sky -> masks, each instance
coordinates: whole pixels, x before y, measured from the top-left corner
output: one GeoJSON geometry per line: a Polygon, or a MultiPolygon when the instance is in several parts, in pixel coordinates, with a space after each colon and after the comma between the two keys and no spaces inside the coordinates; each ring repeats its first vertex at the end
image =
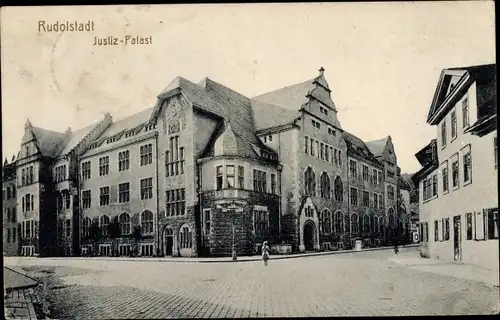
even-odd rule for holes
{"type": "Polygon", "coordinates": [[[391,136],[402,172],[415,172],[421,167],[413,155],[436,136],[437,129],[426,123],[427,114],[442,68],[492,63],[496,60],[495,47],[494,3],[485,1],[475,2],[452,2],[268,4],[47,7],[1,7],[2,146],[3,158],[11,159],[18,152],[27,117],[36,126],[63,132],[69,127],[75,130],[100,120],[105,112],[110,112],[115,120],[154,106],[158,94],[178,75],[195,82],[208,77],[249,97],[314,78],[323,66],[342,128],[367,141],[391,136]],[[94,21],[94,32],[39,32],[38,25],[41,20],[47,23],[75,21],[94,21]],[[126,35],[152,37],[152,44],[131,46],[93,46],[95,36],[101,37],[114,36],[122,38],[126,35]]]}

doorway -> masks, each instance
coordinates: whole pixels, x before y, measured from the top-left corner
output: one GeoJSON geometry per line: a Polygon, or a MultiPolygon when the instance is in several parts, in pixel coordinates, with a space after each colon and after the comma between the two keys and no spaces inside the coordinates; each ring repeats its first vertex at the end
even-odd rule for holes
{"type": "Polygon", "coordinates": [[[165,255],[168,256],[172,256],[173,252],[173,230],[169,227],[168,226],[165,230],[165,237],[164,241],[165,245],[165,255]]]}
{"type": "Polygon", "coordinates": [[[454,260],[457,261],[461,261],[462,256],[461,247],[461,217],[456,215],[453,219],[454,231],[454,260]]]}
{"type": "Polygon", "coordinates": [[[304,224],[304,236],[303,234],[304,242],[304,246],[306,251],[313,251],[314,249],[315,228],[313,221],[309,221],[304,224]]]}

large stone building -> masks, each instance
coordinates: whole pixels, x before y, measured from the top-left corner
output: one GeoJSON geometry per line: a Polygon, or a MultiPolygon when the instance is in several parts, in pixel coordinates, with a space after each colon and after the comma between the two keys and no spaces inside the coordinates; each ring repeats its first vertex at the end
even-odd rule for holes
{"type": "Polygon", "coordinates": [[[13,160],[10,164],[5,160],[2,170],[3,184],[3,252],[7,255],[17,255],[20,253],[19,248],[20,248],[19,243],[20,236],[19,235],[19,230],[17,222],[17,214],[16,177],[15,156],[13,160]]]}
{"type": "Polygon", "coordinates": [[[489,267],[498,268],[499,255],[498,246],[499,224],[498,213],[496,105],[496,64],[444,69],[441,74],[428,115],[427,123],[436,127],[436,138],[415,155],[423,167],[412,178],[419,191],[420,238],[422,255],[446,261],[457,261],[489,267]]]}
{"type": "Polygon", "coordinates": [[[287,244],[293,251],[320,250],[351,247],[356,239],[372,246],[388,243],[407,228],[408,217],[401,209],[398,182],[399,171],[395,151],[390,137],[366,143],[342,129],[322,68],[318,77],[255,97],[249,98],[207,78],[197,84],[178,77],[161,92],[154,107],[115,122],[108,113],[98,122],[79,131],[59,133],[34,127],[27,121],[20,152],[16,160],[18,187],[17,197],[22,246],[32,248],[20,254],[63,255],[91,254],[110,255],[170,255],[174,256],[227,255],[234,250],[240,254],[254,254],[265,239],[275,246],[287,244]]]}

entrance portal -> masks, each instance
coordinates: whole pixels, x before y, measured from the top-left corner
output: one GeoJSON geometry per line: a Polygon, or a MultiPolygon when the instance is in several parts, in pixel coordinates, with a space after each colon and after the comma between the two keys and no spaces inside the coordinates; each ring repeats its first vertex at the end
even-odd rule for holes
{"type": "Polygon", "coordinates": [[[304,224],[304,233],[303,237],[304,241],[304,246],[306,251],[312,251],[315,249],[314,248],[315,228],[314,223],[310,221],[309,221],[304,224]]]}

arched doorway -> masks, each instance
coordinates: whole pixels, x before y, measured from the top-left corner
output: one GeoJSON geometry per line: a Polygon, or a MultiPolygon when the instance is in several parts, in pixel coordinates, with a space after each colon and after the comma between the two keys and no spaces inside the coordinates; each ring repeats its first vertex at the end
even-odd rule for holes
{"type": "Polygon", "coordinates": [[[304,225],[304,233],[303,237],[304,241],[304,246],[306,251],[313,251],[314,249],[316,228],[313,221],[307,221],[304,225]]]}
{"type": "Polygon", "coordinates": [[[168,226],[164,228],[164,251],[166,256],[172,256],[173,252],[173,229],[168,226]]]}

